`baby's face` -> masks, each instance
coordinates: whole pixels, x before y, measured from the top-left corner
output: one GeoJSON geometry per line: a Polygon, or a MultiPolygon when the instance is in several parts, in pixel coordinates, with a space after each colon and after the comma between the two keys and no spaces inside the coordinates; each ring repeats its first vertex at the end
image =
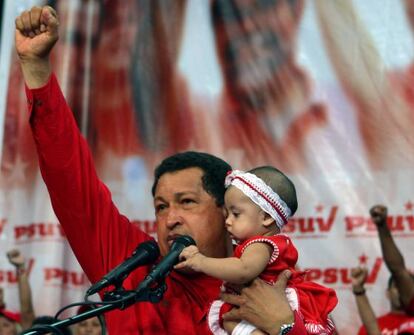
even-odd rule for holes
{"type": "Polygon", "coordinates": [[[264,217],[264,212],[248,197],[240,190],[234,186],[230,186],[225,193],[225,218],[226,216],[225,224],[231,238],[239,242],[243,241],[254,236],[262,235],[267,232],[267,228],[263,224],[264,217]]]}

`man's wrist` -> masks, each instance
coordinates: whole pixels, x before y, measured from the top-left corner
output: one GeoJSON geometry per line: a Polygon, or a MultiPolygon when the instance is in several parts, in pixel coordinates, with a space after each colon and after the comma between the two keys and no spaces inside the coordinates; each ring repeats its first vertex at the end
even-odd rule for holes
{"type": "Polygon", "coordinates": [[[352,293],[357,296],[362,295],[363,295],[367,292],[366,291],[364,287],[353,287],[352,289],[352,293]]]}
{"type": "Polygon", "coordinates": [[[21,67],[23,74],[24,79],[29,89],[34,89],[39,88],[45,85],[49,79],[52,72],[51,65],[49,59],[31,59],[26,61],[21,60],[21,67]]]}
{"type": "Polygon", "coordinates": [[[386,218],[382,220],[381,220],[377,222],[376,222],[373,220],[378,230],[379,229],[383,229],[388,230],[387,218],[386,218]]]}
{"type": "Polygon", "coordinates": [[[16,274],[18,275],[22,275],[26,274],[26,269],[25,265],[17,265],[15,269],[16,270],[16,274]]]}
{"type": "Polygon", "coordinates": [[[278,323],[273,325],[271,329],[262,329],[266,331],[267,331],[268,334],[272,335],[276,335],[287,334],[288,332],[287,326],[292,324],[292,326],[289,330],[294,327],[295,317],[293,312],[289,315],[284,318],[281,319],[278,323]]]}

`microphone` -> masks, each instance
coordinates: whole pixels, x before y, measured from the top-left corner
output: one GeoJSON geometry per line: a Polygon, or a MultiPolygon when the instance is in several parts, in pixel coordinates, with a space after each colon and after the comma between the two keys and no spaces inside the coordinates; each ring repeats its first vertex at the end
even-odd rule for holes
{"type": "Polygon", "coordinates": [[[189,236],[184,235],[176,238],[173,243],[170,250],[164,258],[156,265],[153,268],[150,272],[140,284],[137,288],[138,293],[142,289],[147,288],[151,286],[155,283],[158,283],[167,276],[172,269],[174,265],[179,262],[179,256],[183,249],[191,245],[196,245],[195,241],[189,236]]]}
{"type": "Polygon", "coordinates": [[[113,269],[108,273],[100,280],[94,284],[87,290],[86,295],[88,296],[98,292],[104,288],[110,285],[116,284],[122,281],[135,269],[140,266],[149,264],[155,262],[158,258],[160,254],[158,244],[153,240],[149,240],[138,245],[130,257],[113,269]]]}

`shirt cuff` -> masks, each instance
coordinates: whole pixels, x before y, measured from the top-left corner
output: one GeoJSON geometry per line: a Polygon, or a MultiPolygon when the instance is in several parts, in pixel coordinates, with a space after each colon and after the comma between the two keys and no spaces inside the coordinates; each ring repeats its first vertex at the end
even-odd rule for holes
{"type": "Polygon", "coordinates": [[[41,87],[33,89],[31,89],[25,84],[25,90],[27,101],[27,105],[30,112],[31,113],[33,109],[34,106],[40,106],[45,97],[47,96],[50,91],[52,84],[57,81],[55,75],[52,73],[48,79],[48,81],[41,87]]]}

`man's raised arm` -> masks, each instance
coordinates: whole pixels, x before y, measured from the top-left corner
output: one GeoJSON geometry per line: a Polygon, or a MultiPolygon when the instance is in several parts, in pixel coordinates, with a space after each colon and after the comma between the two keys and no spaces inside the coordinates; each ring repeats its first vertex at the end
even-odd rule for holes
{"type": "Polygon", "coordinates": [[[55,10],[48,6],[33,7],[16,18],[16,48],[27,87],[26,92],[32,132],[38,154],[40,171],[47,187],[54,211],[79,262],[90,280],[94,282],[129,256],[139,243],[151,238],[121,214],[113,203],[110,191],[100,180],[95,169],[93,159],[86,140],[82,137],[72,112],[59,86],[57,79],[53,73],[50,61],[50,54],[58,38],[58,20],[55,10]]]}
{"type": "Polygon", "coordinates": [[[351,270],[352,291],[354,295],[358,310],[359,315],[367,334],[370,335],[380,335],[381,333],[375,314],[368,298],[366,294],[364,286],[367,278],[367,268],[358,267],[351,270]]]}
{"type": "Polygon", "coordinates": [[[387,216],[388,212],[386,207],[382,205],[375,205],[370,210],[370,214],[373,221],[377,228],[379,239],[384,260],[387,267],[393,276],[400,296],[401,301],[404,307],[407,308],[410,314],[414,314],[414,281],[405,264],[404,259],[393,238],[387,223],[387,216]]]}

